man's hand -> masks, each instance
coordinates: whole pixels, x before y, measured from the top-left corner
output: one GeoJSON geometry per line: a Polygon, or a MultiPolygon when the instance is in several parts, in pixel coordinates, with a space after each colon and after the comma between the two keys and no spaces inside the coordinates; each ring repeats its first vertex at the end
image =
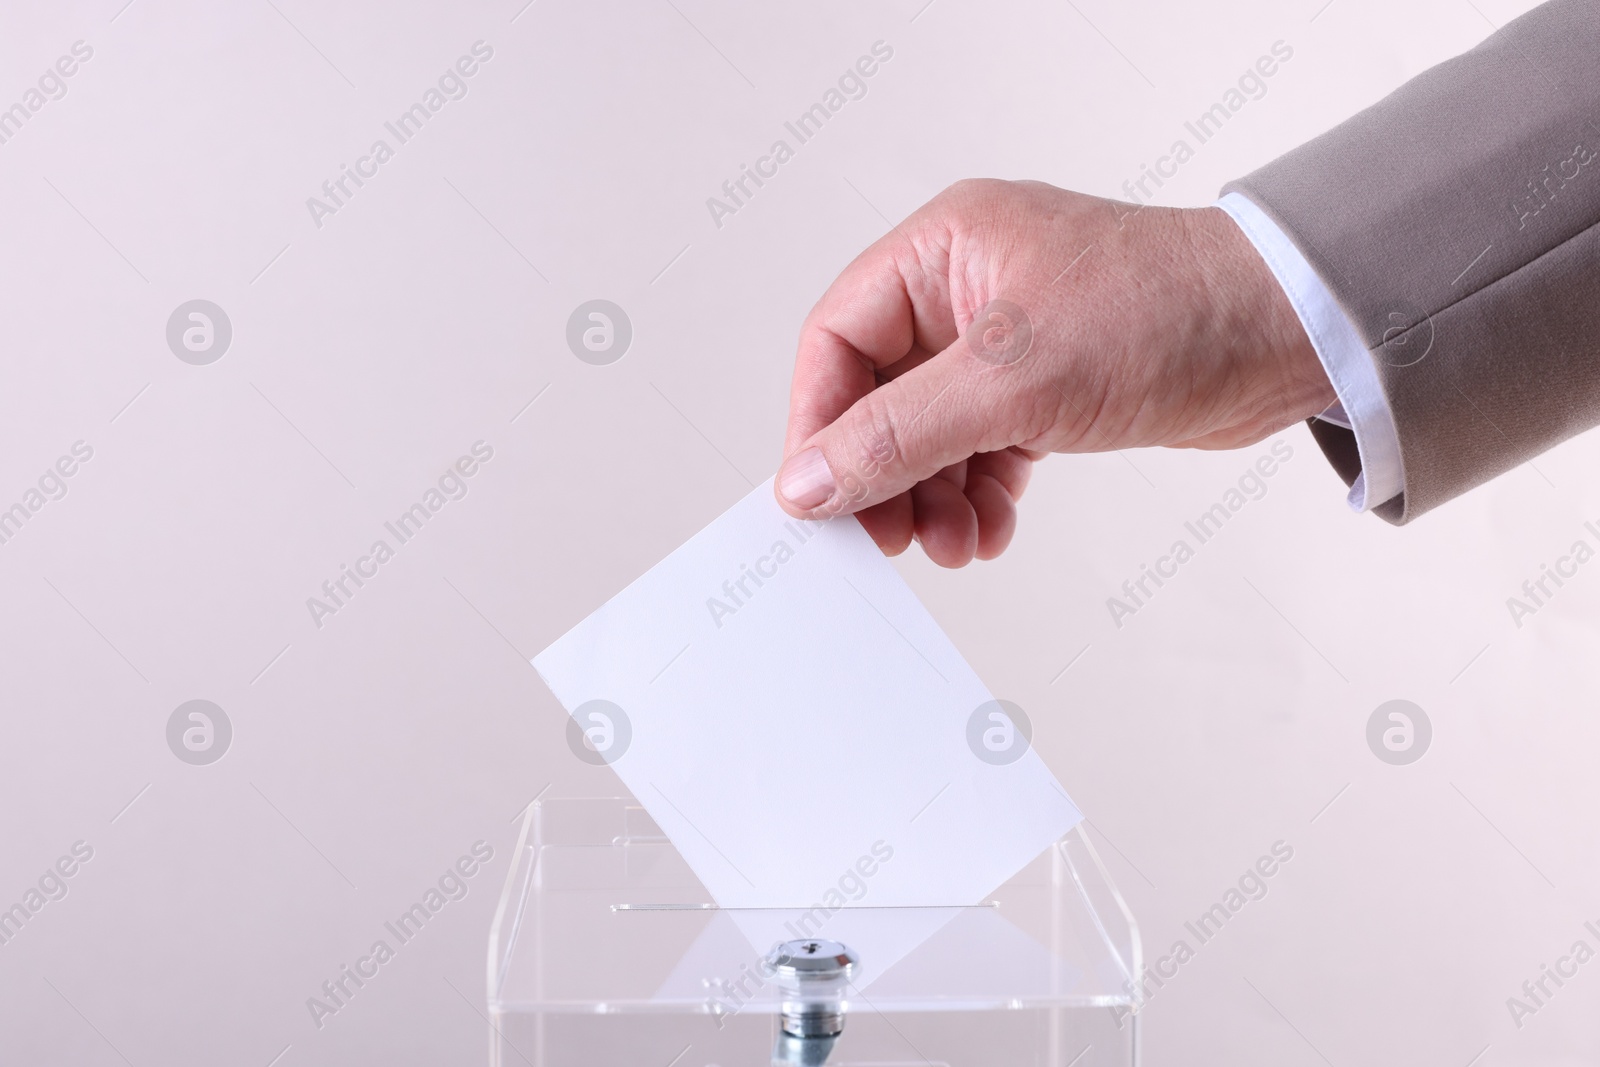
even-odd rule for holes
{"type": "Polygon", "coordinates": [[[1149,446],[1241,448],[1328,406],[1336,396],[1291,306],[1249,241],[1221,210],[1137,208],[1036,183],[975,180],[953,185],[860,255],[829,288],[801,327],[784,461],[776,483],[780,503],[795,516],[818,517],[855,512],[885,553],[898,555],[914,537],[934,562],[953,567],[998,555],[1010,541],[1032,462],[1051,452],[1090,452],[1149,446]]]}

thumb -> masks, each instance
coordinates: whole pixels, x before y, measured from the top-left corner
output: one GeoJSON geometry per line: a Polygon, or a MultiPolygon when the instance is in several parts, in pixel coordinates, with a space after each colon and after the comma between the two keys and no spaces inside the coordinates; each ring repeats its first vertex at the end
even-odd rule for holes
{"type": "Polygon", "coordinates": [[[801,444],[784,462],[775,481],[779,501],[792,515],[815,518],[854,513],[899,495],[944,468],[978,453],[1010,445],[995,382],[980,381],[982,372],[999,370],[974,359],[961,338],[940,354],[861,397],[834,422],[801,444]]]}

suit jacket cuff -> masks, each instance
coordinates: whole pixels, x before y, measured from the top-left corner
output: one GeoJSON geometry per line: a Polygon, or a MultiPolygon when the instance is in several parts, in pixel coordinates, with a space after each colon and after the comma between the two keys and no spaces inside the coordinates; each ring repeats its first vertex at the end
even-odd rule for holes
{"type": "MultiPolygon", "coordinates": [[[[1241,193],[1279,225],[1336,295],[1373,358],[1397,431],[1404,472],[1404,493],[1372,509],[1382,517],[1402,524],[1600,423],[1600,104],[1594,57],[1600,53],[1600,0],[1551,0],[1503,27],[1474,49],[1423,73],[1382,101],[1224,189],[1241,193]]],[[[1324,448],[1349,448],[1343,430],[1313,428],[1324,448]]]]}
{"type": "MultiPolygon", "coordinates": [[[[1215,204],[1234,220],[1259,253],[1291,303],[1337,393],[1338,403],[1319,417],[1321,422],[1353,434],[1354,463],[1348,445],[1341,447],[1333,464],[1350,486],[1348,501],[1353,510],[1365,512],[1398,496],[1404,491],[1404,475],[1394,418],[1378,376],[1376,365],[1355,327],[1328,286],[1280,227],[1245,195],[1230,191],[1215,204]]],[[[1325,450],[1338,435],[1326,429],[1314,435],[1325,450]]]]}

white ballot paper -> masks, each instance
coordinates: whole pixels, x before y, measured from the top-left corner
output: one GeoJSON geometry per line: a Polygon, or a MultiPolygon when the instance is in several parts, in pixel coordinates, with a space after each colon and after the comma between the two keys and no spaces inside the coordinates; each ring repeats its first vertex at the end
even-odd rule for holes
{"type": "MultiPolygon", "coordinates": [[[[795,909],[812,917],[801,936],[835,937],[850,909],[975,905],[1078,822],[1082,815],[944,633],[853,516],[817,522],[791,519],[776,505],[769,480],[534,658],[533,666],[685,859],[717,905],[726,909],[795,909]],[[837,916],[819,934],[816,916],[837,916]]],[[[758,943],[768,930],[745,930],[758,943]]]]}

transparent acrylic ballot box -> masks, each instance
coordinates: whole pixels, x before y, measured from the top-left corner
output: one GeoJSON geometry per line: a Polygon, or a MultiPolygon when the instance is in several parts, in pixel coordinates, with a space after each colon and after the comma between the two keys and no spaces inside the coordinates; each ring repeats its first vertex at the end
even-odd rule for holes
{"type": "Polygon", "coordinates": [[[773,928],[855,944],[865,971],[837,995],[843,1031],[825,1052],[828,1067],[996,1067],[1119,1067],[1138,1064],[1137,979],[1143,968],[1137,926],[1082,827],[1075,828],[982,902],[966,907],[914,908],[872,907],[870,890],[838,912],[764,914],[761,909],[719,909],[640,803],[630,798],[574,799],[536,800],[527,813],[490,934],[488,973],[491,1067],[763,1067],[774,1062],[792,996],[762,962],[772,943],[755,944],[773,928]]]}

